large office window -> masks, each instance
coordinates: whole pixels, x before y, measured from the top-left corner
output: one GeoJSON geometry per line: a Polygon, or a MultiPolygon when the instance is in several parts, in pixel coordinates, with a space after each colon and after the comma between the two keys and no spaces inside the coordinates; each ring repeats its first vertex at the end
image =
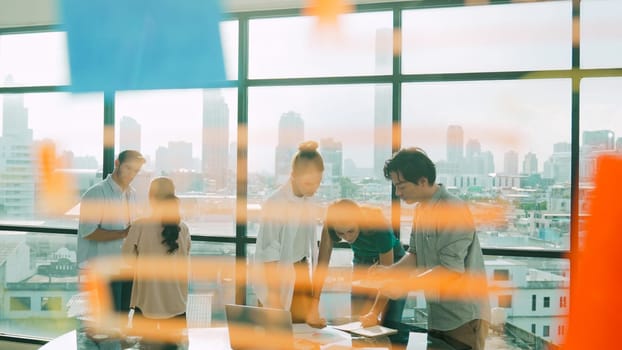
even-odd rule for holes
{"type": "Polygon", "coordinates": [[[554,1],[534,4],[516,4],[485,6],[474,6],[409,10],[403,12],[403,54],[402,67],[404,73],[452,73],[568,69],[571,65],[570,51],[572,35],[571,1],[554,1]]]}
{"type": "Polygon", "coordinates": [[[374,12],[372,13],[359,13],[340,16],[338,29],[325,31],[317,27],[316,19],[309,17],[293,17],[254,19],[249,22],[249,78],[277,78],[390,74],[393,47],[392,17],[391,12],[374,12]]]}
{"type": "MultiPolygon", "coordinates": [[[[163,175],[174,177],[193,239],[192,258],[213,263],[213,269],[193,272],[189,303],[196,312],[188,316],[191,326],[222,325],[224,304],[233,302],[244,280],[235,274],[235,252],[246,252],[245,260],[252,261],[262,202],[288,177],[291,158],[299,141],[311,139],[318,141],[327,166],[317,198],[324,206],[341,196],[382,208],[386,218],[392,217],[390,183],[382,177],[382,166],[394,147],[418,146],[425,149],[438,166],[440,182],[469,203],[476,220],[478,234],[485,250],[520,255],[522,250],[564,254],[570,247],[571,200],[578,198],[580,236],[588,210],[596,155],[620,151],[618,139],[620,80],[621,57],[620,4],[615,0],[583,0],[580,5],[580,70],[571,72],[573,27],[572,0],[521,3],[425,8],[419,2],[357,6],[361,12],[340,16],[337,32],[324,33],[313,18],[300,16],[298,10],[244,13],[220,24],[227,78],[240,85],[218,89],[117,92],[105,107],[112,106],[115,140],[104,140],[104,94],[73,94],[59,92],[70,83],[64,32],[26,29],[0,35],[0,113],[2,124],[0,143],[0,201],[1,249],[8,253],[0,263],[2,307],[0,332],[28,336],[54,337],[75,327],[75,321],[57,309],[76,295],[75,236],[80,195],[112,166],[103,147],[140,149],[149,159],[134,184],[143,196],[152,177],[163,175]],[[56,157],[54,172],[70,183],[52,210],[42,204],[49,193],[49,179],[38,152],[40,145],[52,145],[56,157]],[[573,76],[588,71],[596,76],[580,80],[580,137],[571,139],[573,76]],[[580,145],[578,193],[572,193],[572,145],[580,145]],[[247,217],[236,210],[237,193],[246,194],[247,217]],[[238,149],[247,156],[247,174],[238,174],[238,149]],[[393,143],[392,129],[400,133],[401,144],[393,143]],[[233,238],[246,232],[248,239],[235,242],[233,238]],[[397,53],[401,67],[392,66],[397,53]]],[[[561,344],[569,305],[569,267],[566,259],[557,259],[486,256],[488,283],[501,288],[490,296],[491,305],[505,308],[511,324],[532,333],[558,326],[558,332],[546,339],[561,344]],[[537,306],[547,295],[550,307],[537,306]]],[[[335,322],[348,315],[352,255],[349,249],[335,249],[321,307],[322,315],[335,322]]],[[[426,302],[421,292],[412,292],[403,315],[404,322],[426,326],[426,302]]],[[[401,203],[399,237],[408,244],[413,208],[401,203]]],[[[248,305],[256,302],[249,285],[245,294],[248,305]]]]}
{"type": "MultiPolygon", "coordinates": [[[[403,86],[402,122],[402,143],[404,147],[413,146],[422,147],[437,165],[437,180],[458,196],[468,200],[476,221],[477,231],[484,247],[530,247],[564,249],[569,248],[570,206],[570,79],[549,79],[545,80],[481,81],[421,83],[408,83],[403,86]]],[[[402,216],[402,240],[406,244],[412,215],[409,209],[402,216]]]]}
{"type": "Polygon", "coordinates": [[[622,19],[622,2],[615,0],[589,0],[585,1],[581,1],[581,61],[581,68],[618,68],[622,67],[622,28],[619,24],[622,19]]]}
{"type": "Polygon", "coordinates": [[[69,70],[66,37],[65,32],[46,32],[42,33],[32,33],[0,35],[0,87],[44,85],[64,85],[69,83],[69,70]]]}
{"type": "Polygon", "coordinates": [[[117,93],[115,104],[116,150],[135,149],[141,151],[147,158],[147,162],[132,183],[145,204],[150,180],[157,176],[170,176],[175,183],[177,193],[181,200],[183,218],[188,223],[192,235],[219,236],[235,236],[236,180],[237,132],[237,89],[211,89],[207,90],[173,90],[130,92],[117,93]]]}
{"type": "Polygon", "coordinates": [[[0,264],[2,312],[0,316],[0,330],[5,333],[23,336],[46,337],[54,337],[75,328],[77,322],[67,314],[66,304],[78,291],[78,281],[76,269],[76,235],[46,234],[0,231],[0,251],[2,251],[2,260],[0,264]]]}
{"type": "Polygon", "coordinates": [[[622,92],[622,78],[586,78],[581,80],[580,143],[579,194],[580,238],[584,237],[585,226],[583,224],[589,212],[589,205],[594,185],[594,175],[597,170],[596,165],[597,159],[600,155],[609,154],[620,154],[622,150],[622,103],[618,97],[622,92]]]}
{"type": "Polygon", "coordinates": [[[2,114],[2,124],[0,142],[0,223],[32,226],[77,228],[77,220],[79,213],[78,203],[81,195],[101,177],[103,133],[103,101],[102,94],[37,93],[15,94],[0,94],[0,103],[2,114]]]}
{"type": "MultiPolygon", "coordinates": [[[[250,207],[260,206],[269,194],[288,180],[291,170],[291,162],[300,142],[307,140],[315,140],[324,159],[325,167],[322,183],[315,197],[325,204],[340,198],[348,198],[382,208],[389,218],[390,183],[382,177],[382,164],[390,155],[390,85],[360,85],[265,87],[251,88],[249,92],[248,151],[248,201],[250,207]]],[[[250,216],[248,226],[248,236],[255,236],[258,229],[257,219],[250,216]]]]}

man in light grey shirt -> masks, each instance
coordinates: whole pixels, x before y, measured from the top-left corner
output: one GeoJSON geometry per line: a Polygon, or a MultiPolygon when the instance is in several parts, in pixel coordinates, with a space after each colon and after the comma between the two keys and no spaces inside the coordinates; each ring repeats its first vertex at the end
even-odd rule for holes
{"type": "MultiPolygon", "coordinates": [[[[127,150],[120,153],[115,161],[113,172],[105,179],[94,185],[85,192],[81,200],[77,244],[77,261],[80,268],[86,268],[90,259],[108,256],[120,257],[123,239],[127,236],[131,222],[137,217],[136,194],[130,184],[145,163],[145,159],[139,152],[132,150],[127,150]]],[[[89,336],[85,324],[80,323],[77,335],[77,341],[78,349],[85,349],[116,350],[121,348],[121,343],[114,339],[98,341],[89,336]]],[[[115,281],[110,284],[115,311],[126,311],[127,306],[123,305],[124,295],[129,295],[130,291],[123,288],[132,288],[122,281],[115,281]]]]}
{"type": "Polygon", "coordinates": [[[490,316],[483,256],[475,230],[474,222],[468,206],[460,199],[448,193],[444,186],[436,183],[436,170],[434,164],[420,148],[410,148],[401,150],[385,163],[384,174],[395,185],[395,194],[407,203],[417,203],[414,215],[409,251],[401,260],[385,270],[418,269],[420,273],[409,277],[409,284],[401,280],[387,283],[380,289],[382,293],[393,299],[405,296],[416,285],[424,287],[428,311],[428,331],[437,337],[457,339],[476,350],[484,350],[490,316]]]}
{"type": "Polygon", "coordinates": [[[120,256],[123,240],[127,235],[131,221],[135,219],[137,214],[135,190],[129,185],[146,161],[138,151],[127,150],[120,153],[115,161],[114,171],[102,181],[94,185],[85,192],[81,199],[80,216],[78,231],[77,259],[79,267],[85,267],[89,259],[106,256],[120,256]]]}

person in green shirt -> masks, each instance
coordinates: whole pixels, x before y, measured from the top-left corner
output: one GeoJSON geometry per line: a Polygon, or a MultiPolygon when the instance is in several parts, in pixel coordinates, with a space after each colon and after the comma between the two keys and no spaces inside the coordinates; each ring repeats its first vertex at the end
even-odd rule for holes
{"type": "MultiPolygon", "coordinates": [[[[328,265],[334,245],[342,241],[349,243],[353,253],[354,274],[353,281],[357,279],[356,273],[376,264],[388,266],[399,260],[405,255],[405,251],[379,208],[360,206],[352,200],[343,199],[335,202],[328,207],[320,244],[318,262],[313,282],[313,300],[311,310],[307,318],[307,323],[312,326],[319,327],[325,326],[326,322],[319,314],[319,301],[327,271],[328,265]]],[[[384,324],[388,321],[393,322],[401,322],[405,299],[390,300],[376,293],[370,294],[369,289],[358,294],[354,288],[351,297],[351,315],[360,315],[359,319],[364,327],[376,325],[380,323],[384,324]]]]}

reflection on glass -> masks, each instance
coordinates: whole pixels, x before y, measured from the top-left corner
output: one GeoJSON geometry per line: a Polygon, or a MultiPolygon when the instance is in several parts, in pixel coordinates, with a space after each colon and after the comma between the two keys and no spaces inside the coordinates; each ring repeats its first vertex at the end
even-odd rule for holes
{"type": "Polygon", "coordinates": [[[193,235],[228,236],[235,236],[235,213],[237,137],[236,129],[237,113],[237,91],[233,89],[126,92],[116,94],[116,150],[135,149],[140,151],[147,157],[147,162],[132,184],[137,190],[137,195],[145,201],[149,183],[153,177],[164,175],[171,177],[175,182],[177,193],[181,200],[182,214],[193,235]]]}
{"type": "Polygon", "coordinates": [[[295,17],[260,19],[251,20],[249,24],[249,78],[273,78],[296,77],[390,74],[393,48],[392,17],[391,12],[370,12],[366,13],[349,14],[340,16],[339,27],[328,32],[320,31],[314,18],[308,17],[295,17]]]}
{"type": "Polygon", "coordinates": [[[472,6],[403,11],[402,49],[403,73],[447,73],[565,69],[569,69],[571,65],[572,13],[570,1],[557,1],[532,4],[517,4],[482,6],[472,6]]]}
{"type": "Polygon", "coordinates": [[[248,151],[248,199],[249,205],[248,236],[256,236],[261,205],[264,199],[289,178],[292,158],[302,140],[316,140],[319,144],[319,151],[324,158],[325,170],[320,188],[314,197],[325,203],[341,198],[348,198],[383,208],[389,218],[390,184],[382,175],[382,166],[391,153],[391,87],[386,85],[340,85],[330,86],[251,88],[249,92],[248,151]]]}
{"type": "MultiPolygon", "coordinates": [[[[437,182],[442,183],[452,192],[469,202],[483,246],[525,248],[531,247],[568,249],[569,245],[570,209],[570,80],[524,80],[520,81],[490,81],[422,83],[405,84],[403,88],[403,118],[402,147],[421,146],[437,164],[437,182]]],[[[407,244],[413,209],[403,205],[401,240],[407,244]]]]}
{"type": "Polygon", "coordinates": [[[2,114],[2,133],[0,139],[0,145],[3,151],[0,155],[0,221],[27,225],[77,228],[77,205],[81,194],[101,177],[101,160],[103,136],[103,99],[101,94],[90,94],[74,95],[62,93],[34,93],[30,94],[0,94],[0,102],[2,114]],[[80,132],[68,132],[68,124],[80,132]]]}
{"type": "Polygon", "coordinates": [[[56,85],[69,85],[69,68],[67,54],[66,34],[62,32],[15,34],[0,35],[0,87],[11,86],[56,85]]]}

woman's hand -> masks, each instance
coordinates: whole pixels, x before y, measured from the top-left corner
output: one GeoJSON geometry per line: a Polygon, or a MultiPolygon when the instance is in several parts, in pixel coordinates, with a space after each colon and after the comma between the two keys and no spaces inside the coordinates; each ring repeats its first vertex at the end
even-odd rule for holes
{"type": "Polygon", "coordinates": [[[317,307],[312,307],[309,314],[307,315],[306,319],[306,323],[310,326],[316,328],[324,328],[326,325],[326,320],[320,317],[319,311],[317,307]]]}
{"type": "Polygon", "coordinates": [[[359,317],[359,321],[361,322],[361,326],[365,328],[365,327],[369,327],[374,326],[379,324],[379,322],[378,315],[372,311],[371,311],[366,314],[359,317]]]}

